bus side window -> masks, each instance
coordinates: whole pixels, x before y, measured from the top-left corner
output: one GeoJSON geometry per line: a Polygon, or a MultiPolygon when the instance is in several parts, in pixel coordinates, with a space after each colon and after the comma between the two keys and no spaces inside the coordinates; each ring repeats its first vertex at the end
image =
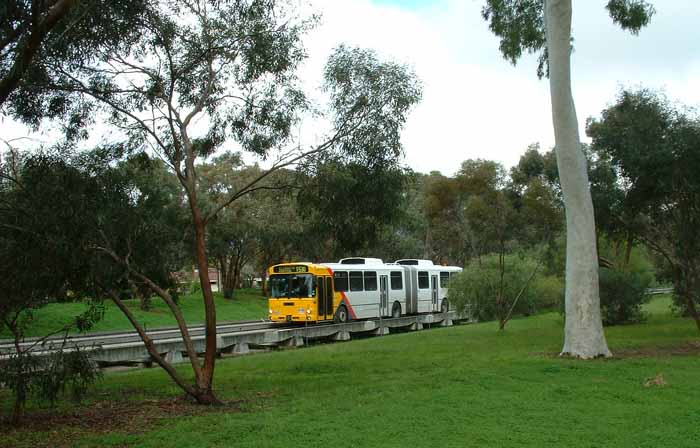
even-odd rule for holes
{"type": "Polygon", "coordinates": [[[350,286],[350,291],[363,291],[363,273],[359,271],[355,272],[349,272],[350,286]]]}
{"type": "Polygon", "coordinates": [[[377,273],[372,271],[364,271],[364,291],[377,291],[377,273]]]}
{"type": "Polygon", "coordinates": [[[391,289],[394,290],[399,290],[403,289],[402,278],[403,280],[402,273],[403,272],[397,271],[392,271],[390,275],[391,277],[391,289]]]}
{"type": "Polygon", "coordinates": [[[348,272],[344,271],[335,271],[334,274],[335,291],[347,292],[349,288],[348,287],[348,272]]]}
{"type": "Polygon", "coordinates": [[[429,276],[427,271],[419,271],[418,274],[418,289],[429,289],[430,287],[429,276]]]}

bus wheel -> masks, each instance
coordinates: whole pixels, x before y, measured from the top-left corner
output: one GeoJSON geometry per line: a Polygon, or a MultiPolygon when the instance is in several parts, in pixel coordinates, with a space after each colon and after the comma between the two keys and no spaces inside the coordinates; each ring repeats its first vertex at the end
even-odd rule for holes
{"type": "Polygon", "coordinates": [[[395,301],[392,308],[391,317],[393,318],[397,318],[401,317],[401,307],[400,303],[396,302],[395,301]]]}
{"type": "Polygon", "coordinates": [[[445,298],[444,298],[441,303],[441,312],[444,313],[448,312],[449,310],[449,304],[447,299],[445,298]]]}
{"type": "Polygon", "coordinates": [[[334,322],[337,323],[346,323],[348,320],[348,314],[347,309],[345,305],[340,305],[337,310],[334,317],[334,322]]]}

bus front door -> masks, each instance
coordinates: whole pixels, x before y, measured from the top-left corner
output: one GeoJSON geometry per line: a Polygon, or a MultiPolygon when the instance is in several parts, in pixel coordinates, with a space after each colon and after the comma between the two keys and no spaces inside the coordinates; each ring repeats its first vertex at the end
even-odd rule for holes
{"type": "Polygon", "coordinates": [[[334,310],[333,307],[333,302],[334,292],[333,283],[332,277],[326,275],[325,280],[325,293],[324,297],[326,314],[326,319],[333,319],[334,310]]]}
{"type": "Polygon", "coordinates": [[[317,279],[318,288],[317,305],[317,320],[326,320],[333,319],[333,288],[332,279],[329,275],[324,277],[320,276],[317,279]]]}

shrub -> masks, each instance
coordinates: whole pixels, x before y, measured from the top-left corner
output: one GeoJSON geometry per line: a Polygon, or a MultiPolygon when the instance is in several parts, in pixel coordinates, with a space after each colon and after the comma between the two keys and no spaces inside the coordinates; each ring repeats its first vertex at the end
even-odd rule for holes
{"type": "Polygon", "coordinates": [[[89,386],[102,376],[98,366],[90,357],[88,352],[76,347],[71,351],[60,350],[48,356],[34,380],[36,393],[39,398],[49,402],[53,407],[60,396],[68,390],[73,401],[79,402],[83,399],[89,386]]]}
{"type": "Polygon", "coordinates": [[[201,292],[202,290],[201,284],[199,280],[195,280],[190,283],[189,288],[189,294],[192,295],[196,294],[201,292]]]}
{"type": "Polygon", "coordinates": [[[78,402],[82,400],[89,386],[102,376],[98,366],[89,356],[88,352],[77,348],[70,351],[59,350],[43,358],[26,351],[11,354],[0,366],[0,383],[15,394],[15,404],[13,412],[13,421],[18,424],[28,397],[32,395],[41,400],[48,401],[53,407],[62,395],[69,392],[72,399],[78,402]]]}
{"type": "Polygon", "coordinates": [[[689,294],[695,306],[696,310],[700,309],[700,294],[695,290],[687,291],[685,278],[682,275],[673,282],[673,289],[671,297],[672,298],[671,309],[674,314],[684,317],[692,317],[688,304],[688,299],[687,294],[689,294]]]}
{"type": "MultiPolygon", "coordinates": [[[[497,319],[501,321],[507,316],[511,306],[535,268],[536,262],[530,258],[513,255],[506,255],[504,262],[503,280],[501,284],[501,271],[498,255],[489,255],[481,258],[481,262],[473,261],[464,268],[463,272],[453,277],[450,282],[450,301],[457,309],[466,313],[471,317],[477,320],[484,321],[497,319]]],[[[529,315],[537,311],[540,306],[539,299],[532,287],[526,287],[513,310],[513,314],[529,315]]]]}
{"type": "Polygon", "coordinates": [[[643,271],[629,271],[601,268],[599,273],[600,285],[600,294],[601,312],[604,325],[613,325],[640,322],[644,320],[645,316],[642,310],[642,305],[649,299],[645,293],[654,278],[643,271]]]}
{"type": "Polygon", "coordinates": [[[553,275],[547,275],[545,276],[537,276],[533,279],[531,287],[535,296],[537,297],[538,306],[539,310],[558,310],[564,302],[565,287],[563,278],[553,275]]]}

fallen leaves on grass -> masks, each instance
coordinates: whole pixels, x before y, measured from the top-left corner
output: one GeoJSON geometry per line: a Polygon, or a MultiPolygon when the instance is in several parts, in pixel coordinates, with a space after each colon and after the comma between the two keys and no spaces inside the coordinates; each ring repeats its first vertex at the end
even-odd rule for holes
{"type": "MultiPolygon", "coordinates": [[[[604,357],[594,358],[597,360],[610,361],[632,358],[655,358],[671,356],[700,356],[700,341],[689,341],[679,345],[669,346],[646,346],[630,348],[618,348],[612,347],[613,357],[604,357]]],[[[560,353],[556,352],[534,352],[530,355],[537,356],[543,356],[547,358],[561,358],[560,353]]],[[[567,359],[577,359],[568,357],[567,359]]]]}
{"type": "Polygon", "coordinates": [[[662,374],[659,374],[654,377],[648,378],[645,379],[644,386],[645,388],[658,387],[663,387],[667,385],[668,384],[664,378],[662,374]]]}
{"type": "Polygon", "coordinates": [[[618,349],[614,351],[615,357],[619,359],[630,358],[641,358],[672,356],[695,356],[700,355],[700,341],[690,341],[679,345],[669,346],[650,346],[625,349],[618,349]]]}
{"type": "Polygon", "coordinates": [[[30,446],[72,446],[75,441],[83,436],[106,434],[116,431],[131,434],[139,434],[147,432],[164,419],[195,416],[211,413],[222,413],[241,412],[242,401],[226,403],[222,406],[210,406],[198,405],[184,397],[163,399],[149,399],[138,401],[99,401],[88,407],[82,407],[67,411],[44,411],[29,413],[24,416],[22,426],[15,428],[6,421],[0,420],[0,432],[16,440],[22,440],[24,434],[35,436],[39,433],[45,433],[47,439],[44,444],[38,444],[34,436],[30,446]]]}

